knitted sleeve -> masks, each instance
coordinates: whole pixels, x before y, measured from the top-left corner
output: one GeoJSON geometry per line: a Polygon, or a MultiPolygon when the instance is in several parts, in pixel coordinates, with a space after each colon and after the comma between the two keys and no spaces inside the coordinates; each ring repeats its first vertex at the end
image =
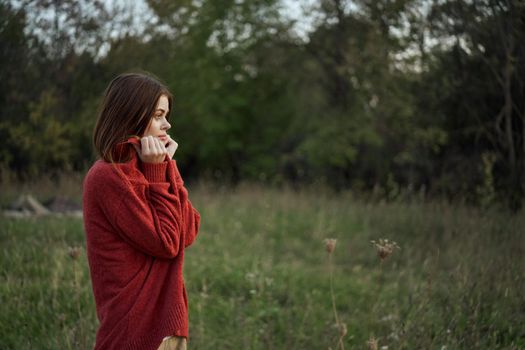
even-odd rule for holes
{"type": "Polygon", "coordinates": [[[144,164],[142,171],[148,183],[126,181],[114,175],[108,177],[101,188],[101,196],[110,198],[111,194],[118,193],[116,203],[102,200],[102,208],[108,218],[112,219],[113,225],[120,236],[131,245],[147,254],[160,258],[173,258],[177,256],[186,230],[184,226],[187,205],[187,198],[180,194],[180,191],[170,191],[171,184],[166,177],[167,162],[156,164],[144,164]]]}
{"type": "Polygon", "coordinates": [[[184,182],[181,176],[179,171],[175,160],[171,160],[170,166],[172,167],[174,176],[174,187],[178,193],[178,197],[180,201],[182,211],[184,236],[184,246],[187,247],[191,245],[194,241],[197,235],[200,224],[200,215],[198,211],[193,207],[188,197],[188,191],[184,186],[184,182]]]}

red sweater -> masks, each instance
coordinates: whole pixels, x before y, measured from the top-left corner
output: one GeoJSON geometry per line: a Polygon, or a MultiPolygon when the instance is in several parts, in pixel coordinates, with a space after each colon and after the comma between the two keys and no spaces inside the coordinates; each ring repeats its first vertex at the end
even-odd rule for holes
{"type": "Polygon", "coordinates": [[[185,248],[194,242],[200,223],[200,215],[192,206],[174,160],[168,160],[159,164],[142,163],[133,150],[130,162],[111,164],[98,159],[84,178],[83,207],[88,259],[97,313],[100,324],[97,332],[95,349],[127,349],[156,350],[164,337],[172,335],[188,337],[188,306],[182,271],[185,248]]]}

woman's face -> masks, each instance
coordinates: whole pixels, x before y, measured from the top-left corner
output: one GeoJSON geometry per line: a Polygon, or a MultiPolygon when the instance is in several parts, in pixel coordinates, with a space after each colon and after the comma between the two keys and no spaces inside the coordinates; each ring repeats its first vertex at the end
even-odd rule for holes
{"type": "Polygon", "coordinates": [[[165,95],[161,95],[159,99],[153,116],[150,121],[148,126],[145,131],[142,137],[147,136],[152,136],[157,137],[166,144],[168,142],[167,133],[171,126],[167,120],[166,117],[169,111],[169,103],[168,99],[165,95]]]}

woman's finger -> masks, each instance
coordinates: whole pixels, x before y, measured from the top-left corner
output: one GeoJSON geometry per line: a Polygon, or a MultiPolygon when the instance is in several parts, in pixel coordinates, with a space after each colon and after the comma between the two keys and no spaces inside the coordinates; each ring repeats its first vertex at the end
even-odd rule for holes
{"type": "Polygon", "coordinates": [[[171,135],[168,135],[168,142],[166,146],[167,154],[170,159],[172,159],[178,147],[178,143],[169,136],[171,135]]]}
{"type": "Polygon", "coordinates": [[[147,154],[150,152],[149,139],[148,137],[143,137],[141,140],[142,155],[147,154]]]}
{"type": "MultiPolygon", "coordinates": [[[[141,139],[141,143],[142,147],[141,151],[139,154],[142,161],[148,163],[158,163],[162,162],[169,153],[169,152],[162,142],[158,137],[150,136],[146,136],[141,139]]],[[[139,151],[137,146],[137,152],[139,151]]]]}
{"type": "Polygon", "coordinates": [[[159,138],[154,138],[156,146],[157,154],[158,155],[165,155],[166,153],[165,146],[164,146],[159,138]]]}

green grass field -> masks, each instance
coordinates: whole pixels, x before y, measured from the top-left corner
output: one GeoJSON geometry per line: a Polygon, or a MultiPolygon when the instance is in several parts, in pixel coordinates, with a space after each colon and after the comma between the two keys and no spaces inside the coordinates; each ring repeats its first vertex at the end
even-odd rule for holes
{"type": "MultiPolygon", "coordinates": [[[[300,192],[245,186],[232,191],[203,185],[190,188],[190,198],[203,217],[198,239],[186,252],[185,273],[190,305],[190,349],[337,349],[340,332],[335,321],[330,290],[330,267],[323,239],[336,238],[337,244],[332,256],[334,300],[340,321],[346,324],[347,333],[343,338],[344,349],[367,349],[367,340],[374,336],[382,349],[525,349],[525,214],[513,215],[495,210],[484,211],[446,204],[421,202],[369,203],[346,194],[333,195],[326,191],[305,190],[300,192]],[[371,241],[380,238],[394,239],[401,247],[381,264],[371,241]]],[[[86,257],[82,219],[49,218],[0,219],[0,349],[90,349],[94,344],[97,322],[86,257]],[[81,247],[81,253],[76,260],[69,255],[69,247],[81,247]]]]}

